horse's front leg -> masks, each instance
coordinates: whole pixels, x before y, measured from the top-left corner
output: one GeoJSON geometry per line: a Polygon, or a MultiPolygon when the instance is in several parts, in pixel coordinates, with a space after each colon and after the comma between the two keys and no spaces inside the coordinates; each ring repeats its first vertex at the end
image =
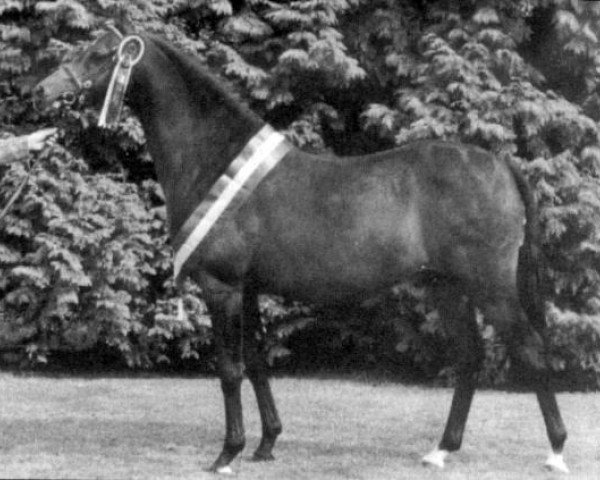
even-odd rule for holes
{"type": "Polygon", "coordinates": [[[262,426],[262,436],[261,441],[253,456],[253,461],[268,461],[274,459],[272,452],[277,436],[281,433],[282,428],[268,378],[266,356],[260,337],[262,330],[257,293],[251,284],[247,284],[244,290],[243,310],[244,314],[245,344],[245,355],[247,367],[247,375],[254,389],[260,414],[262,426]]]}
{"type": "Polygon", "coordinates": [[[217,355],[218,369],[224,399],[226,427],[226,433],[222,451],[212,466],[210,470],[217,473],[231,473],[230,463],[245,446],[245,435],[241,399],[241,385],[244,373],[244,368],[240,345],[243,333],[241,329],[242,309],[242,287],[226,285],[211,278],[208,281],[204,278],[201,284],[208,309],[211,316],[215,346],[217,355]]]}

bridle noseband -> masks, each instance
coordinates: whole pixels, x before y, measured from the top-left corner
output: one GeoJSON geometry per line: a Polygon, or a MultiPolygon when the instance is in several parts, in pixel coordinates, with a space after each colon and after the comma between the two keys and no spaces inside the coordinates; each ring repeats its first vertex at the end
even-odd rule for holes
{"type": "MultiPolygon", "coordinates": [[[[78,93],[80,93],[91,88],[92,84],[92,80],[87,80],[82,82],[77,75],[72,69],[69,64],[63,64],[58,69],[64,71],[67,77],[72,84],[75,88],[78,93]]],[[[116,34],[118,38],[123,39],[124,35],[120,31],[115,25],[108,23],[105,26],[106,29],[111,31],[116,34]]],[[[72,97],[70,98],[64,98],[67,104],[72,104],[76,99],[76,94],[71,93],[72,97]]],[[[63,98],[70,94],[68,92],[63,94],[63,98]]]]}

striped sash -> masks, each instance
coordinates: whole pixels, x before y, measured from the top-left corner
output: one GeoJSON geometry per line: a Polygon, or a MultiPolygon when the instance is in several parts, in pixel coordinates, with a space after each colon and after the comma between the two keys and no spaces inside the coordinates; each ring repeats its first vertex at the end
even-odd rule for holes
{"type": "Polygon", "coordinates": [[[174,240],[173,245],[175,253],[174,258],[174,279],[178,280],[189,259],[199,247],[202,241],[223,214],[235,212],[245,201],[271,169],[287,154],[292,147],[281,134],[272,129],[269,125],[265,125],[258,133],[253,136],[240,153],[229,166],[227,170],[214,184],[204,199],[183,225],[174,240]]]}

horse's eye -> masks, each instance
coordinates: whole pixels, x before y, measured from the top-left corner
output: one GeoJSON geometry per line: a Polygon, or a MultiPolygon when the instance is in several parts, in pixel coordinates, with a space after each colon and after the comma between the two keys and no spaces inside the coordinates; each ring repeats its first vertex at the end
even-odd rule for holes
{"type": "Polygon", "coordinates": [[[97,61],[103,59],[105,56],[105,54],[99,51],[93,50],[89,52],[89,59],[95,61],[97,61]]]}
{"type": "Polygon", "coordinates": [[[116,47],[108,45],[97,45],[95,49],[90,52],[91,55],[96,59],[103,59],[108,57],[112,55],[117,49],[116,47]]]}

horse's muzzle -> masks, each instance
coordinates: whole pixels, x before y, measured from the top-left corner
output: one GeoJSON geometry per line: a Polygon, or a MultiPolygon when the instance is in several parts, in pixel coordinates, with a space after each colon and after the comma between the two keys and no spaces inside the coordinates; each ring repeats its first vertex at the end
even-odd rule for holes
{"type": "Polygon", "coordinates": [[[63,106],[72,106],[77,102],[78,98],[75,92],[68,91],[55,95],[49,94],[42,83],[37,85],[32,93],[32,102],[35,110],[41,112],[50,109],[57,109],[63,106]]]}

